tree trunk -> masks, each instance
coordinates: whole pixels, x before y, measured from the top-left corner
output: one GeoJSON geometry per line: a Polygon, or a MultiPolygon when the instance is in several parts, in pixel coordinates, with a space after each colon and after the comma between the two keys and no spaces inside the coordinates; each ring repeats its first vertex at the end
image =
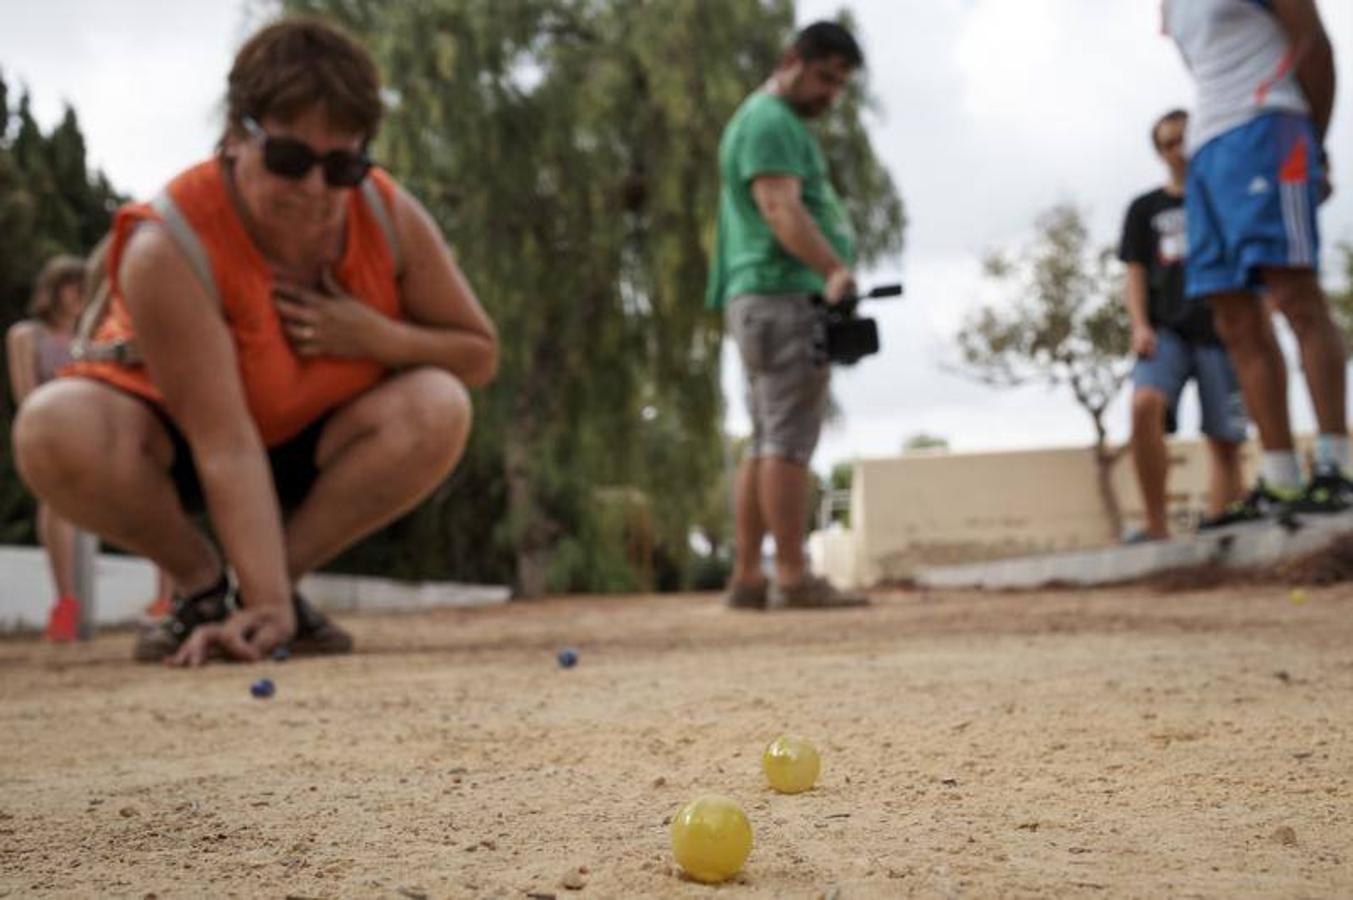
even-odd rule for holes
{"type": "Polygon", "coordinates": [[[557,527],[539,507],[530,465],[531,451],[526,441],[509,433],[504,446],[504,474],[508,497],[508,515],[514,531],[514,550],[516,562],[516,597],[537,598],[545,593],[557,527]]]}
{"type": "Polygon", "coordinates": [[[1093,448],[1096,465],[1097,485],[1103,509],[1113,540],[1117,541],[1121,539],[1123,534],[1123,523],[1121,507],[1113,483],[1112,476],[1117,463],[1124,453],[1124,447],[1111,450],[1108,446],[1107,434],[1102,421],[1102,411],[1092,412],[1096,433],[1096,442],[1093,448]]]}

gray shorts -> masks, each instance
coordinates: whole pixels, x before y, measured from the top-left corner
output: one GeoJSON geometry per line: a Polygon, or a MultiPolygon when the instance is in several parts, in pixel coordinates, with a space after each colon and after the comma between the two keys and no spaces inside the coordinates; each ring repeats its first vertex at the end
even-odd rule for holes
{"type": "Polygon", "coordinates": [[[747,404],[754,429],[748,451],[748,457],[774,456],[807,465],[812,456],[820,434],[827,405],[830,365],[817,362],[814,341],[817,319],[808,294],[783,295],[743,295],[733,298],[726,309],[727,326],[740,352],[747,383],[747,404]]]}

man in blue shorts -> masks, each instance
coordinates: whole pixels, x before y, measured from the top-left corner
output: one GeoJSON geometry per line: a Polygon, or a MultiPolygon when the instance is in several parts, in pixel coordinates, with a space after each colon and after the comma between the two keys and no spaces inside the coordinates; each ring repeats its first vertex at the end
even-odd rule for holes
{"type": "Polygon", "coordinates": [[[1187,295],[1211,303],[1217,328],[1232,358],[1250,415],[1257,425],[1263,449],[1261,481],[1249,497],[1230,512],[1229,520],[1243,521],[1271,514],[1338,512],[1350,506],[1353,488],[1345,474],[1349,469],[1344,345],[1319,283],[1317,207],[1329,193],[1323,145],[1332,112],[1335,78],[1332,49],[1313,0],[1164,0],[1164,30],[1175,40],[1197,84],[1197,102],[1189,127],[1189,171],[1186,188],[1188,230],[1187,295]],[[1303,369],[1318,424],[1314,469],[1305,484],[1293,442],[1288,407],[1285,363],[1260,292],[1286,317],[1300,346],[1303,369]]]}
{"type": "Polygon", "coordinates": [[[1175,430],[1179,398],[1189,379],[1196,382],[1211,459],[1210,491],[1204,526],[1218,519],[1242,494],[1238,450],[1245,439],[1247,422],[1236,376],[1213,325],[1208,305],[1187,300],[1184,293],[1184,264],[1187,246],[1184,194],[1187,165],[1183,147],[1187,113],[1175,109],[1158,119],[1151,131],[1152,144],[1166,166],[1170,178],[1164,186],[1138,196],[1128,208],[1118,256],[1126,265],[1126,301],[1132,325],[1132,349],[1137,358],[1133,373],[1132,452],[1146,515],[1146,527],[1132,539],[1166,539],[1169,535],[1166,513],[1166,487],[1169,462],[1164,435],[1175,430]]]}

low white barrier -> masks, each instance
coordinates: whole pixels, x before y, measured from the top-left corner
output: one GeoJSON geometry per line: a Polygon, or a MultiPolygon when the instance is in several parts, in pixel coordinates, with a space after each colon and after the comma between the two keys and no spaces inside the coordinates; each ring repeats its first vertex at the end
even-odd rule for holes
{"type": "MultiPolygon", "coordinates": [[[[322,609],[337,611],[401,611],[453,606],[481,606],[508,602],[512,593],[508,587],[441,582],[408,583],[379,578],[316,573],[301,580],[300,591],[322,609]]],[[[38,548],[0,546],[0,633],[43,629],[54,596],[45,554],[38,548]]],[[[155,593],[155,567],[142,559],[102,553],[92,555],[92,582],[95,599],[91,624],[99,627],[135,623],[155,593]]]]}

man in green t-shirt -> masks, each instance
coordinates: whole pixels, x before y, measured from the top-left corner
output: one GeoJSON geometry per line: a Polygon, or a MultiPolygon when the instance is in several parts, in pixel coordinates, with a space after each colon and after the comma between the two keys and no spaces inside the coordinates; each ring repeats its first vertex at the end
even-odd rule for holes
{"type": "Polygon", "coordinates": [[[735,490],[737,558],[726,603],[733,608],[812,608],[860,605],[866,599],[840,593],[828,581],[809,572],[803,548],[807,508],[809,462],[818,440],[827,401],[830,368],[815,352],[816,317],[811,300],[816,293],[832,304],[854,294],[854,234],[843,204],[831,185],[821,148],[803,121],[825,114],[863,63],[862,50],[847,30],[831,22],[818,22],[800,32],[767,83],[742,104],[725,129],[719,151],[721,186],[717,237],[707,296],[709,307],[723,310],[746,371],[748,406],[754,429],[747,457],[741,465],[735,490]],[[760,551],[767,529],[776,542],[775,578],[769,583],[761,568],[760,551]]]}

